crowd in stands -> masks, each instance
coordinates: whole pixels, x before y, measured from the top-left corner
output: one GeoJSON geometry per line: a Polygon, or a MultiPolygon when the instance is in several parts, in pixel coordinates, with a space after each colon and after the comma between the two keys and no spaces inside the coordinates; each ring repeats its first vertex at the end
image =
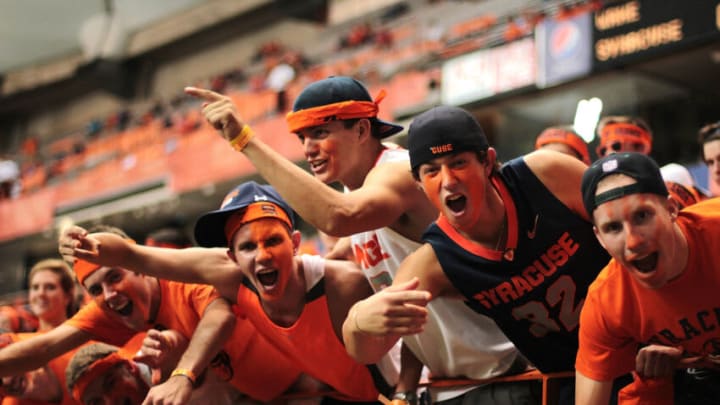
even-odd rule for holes
{"type": "MultiPolygon", "coordinates": [[[[236,93],[241,97],[253,97],[253,94],[267,90],[275,93],[275,101],[263,114],[268,117],[275,113],[281,114],[288,111],[288,99],[303,85],[330,75],[347,75],[356,77],[370,84],[388,82],[397,73],[425,55],[443,52],[446,58],[452,54],[442,47],[471,39],[476,46],[491,46],[495,37],[507,42],[529,34],[537,23],[545,18],[546,8],[524,9],[500,22],[494,15],[486,14],[464,20],[452,26],[445,26],[435,23],[443,34],[428,36],[433,27],[418,27],[412,19],[397,23],[399,17],[406,16],[408,9],[406,5],[399,3],[378,18],[379,23],[362,20],[350,26],[339,38],[340,58],[325,54],[321,62],[311,61],[299,50],[289,49],[278,40],[270,40],[259,45],[252,62],[258,69],[246,66],[213,76],[203,81],[204,86],[221,93],[236,93]]],[[[49,144],[40,145],[35,137],[29,136],[20,153],[13,155],[19,166],[18,181],[14,183],[12,196],[30,193],[73,176],[77,172],[95,167],[99,162],[110,157],[94,155],[89,143],[110,137],[121,137],[127,129],[161,122],[156,135],[167,139],[172,149],[172,136],[190,133],[200,125],[196,116],[188,112],[193,106],[183,93],[179,93],[168,100],[157,100],[149,107],[140,109],[130,105],[105,117],[91,120],[84,129],[49,144]]],[[[600,0],[561,3],[557,10],[552,10],[555,18],[564,18],[593,10],[602,5],[600,0]]],[[[120,150],[112,157],[122,159],[129,150],[120,150]]],[[[437,77],[428,78],[428,86],[437,85],[437,77]]]]}

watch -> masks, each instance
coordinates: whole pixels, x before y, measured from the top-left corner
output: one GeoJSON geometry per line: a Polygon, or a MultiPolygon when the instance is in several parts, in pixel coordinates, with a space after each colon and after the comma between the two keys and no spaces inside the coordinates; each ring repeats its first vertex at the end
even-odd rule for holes
{"type": "Polygon", "coordinates": [[[406,392],[401,392],[395,393],[392,397],[393,400],[398,400],[405,401],[407,404],[412,405],[417,405],[418,401],[418,397],[416,391],[404,391],[406,392]]]}

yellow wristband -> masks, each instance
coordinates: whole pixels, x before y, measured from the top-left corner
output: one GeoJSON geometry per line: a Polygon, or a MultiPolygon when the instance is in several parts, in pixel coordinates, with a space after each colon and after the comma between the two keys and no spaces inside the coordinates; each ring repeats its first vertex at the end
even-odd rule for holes
{"type": "Polygon", "coordinates": [[[183,376],[189,379],[190,380],[192,385],[195,386],[197,378],[193,371],[189,369],[178,368],[178,369],[173,370],[171,374],[171,377],[178,376],[183,376]]]}
{"type": "Polygon", "coordinates": [[[250,140],[254,136],[254,132],[250,126],[246,124],[244,124],[239,134],[238,134],[230,140],[230,144],[232,148],[241,153],[246,146],[250,140]]]}

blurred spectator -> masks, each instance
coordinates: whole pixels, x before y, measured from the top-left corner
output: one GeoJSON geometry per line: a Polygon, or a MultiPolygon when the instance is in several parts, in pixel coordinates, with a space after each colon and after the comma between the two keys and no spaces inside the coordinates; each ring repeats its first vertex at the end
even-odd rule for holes
{"type": "Polygon", "coordinates": [[[269,70],[265,82],[265,87],[274,91],[277,95],[276,102],[276,113],[282,113],[288,110],[288,106],[286,88],[294,79],[296,75],[296,72],[294,67],[284,61],[278,61],[273,58],[268,58],[268,64],[269,70]]]}
{"type": "Polygon", "coordinates": [[[587,144],[581,136],[574,130],[572,126],[568,125],[566,126],[556,126],[545,129],[536,139],[535,149],[545,148],[569,155],[583,161],[586,165],[590,165],[591,161],[587,144]]]}
{"type": "Polygon", "coordinates": [[[253,57],[253,62],[260,62],[266,58],[276,56],[280,56],[284,49],[283,45],[276,40],[272,40],[264,43],[260,46],[253,57]]]}
{"type": "Polygon", "coordinates": [[[61,259],[45,259],[34,265],[29,272],[29,286],[28,297],[30,308],[39,319],[38,331],[44,332],[55,328],[74,314],[78,308],[75,301],[75,280],[71,268],[61,259]]]}
{"type": "Polygon", "coordinates": [[[174,227],[164,227],[149,233],[146,237],[144,245],[149,246],[180,249],[193,246],[192,242],[186,233],[181,229],[174,227]]]}
{"type": "Polygon", "coordinates": [[[8,305],[0,306],[0,332],[14,332],[18,333],[25,332],[32,332],[37,330],[38,326],[38,320],[36,315],[30,310],[29,305],[25,303],[25,298],[19,299],[12,305],[8,305]]]}
{"type": "Polygon", "coordinates": [[[27,158],[33,158],[37,154],[39,146],[39,141],[37,137],[33,136],[28,136],[22,143],[21,148],[20,148],[23,155],[27,158]]]}
{"type": "Polygon", "coordinates": [[[369,22],[364,22],[356,25],[351,28],[347,35],[340,38],[339,49],[351,49],[362,45],[372,41],[374,34],[372,27],[369,22]]]}
{"type": "Polygon", "coordinates": [[[515,17],[511,16],[507,17],[505,32],[504,30],[503,37],[506,42],[511,42],[524,36],[526,33],[525,29],[517,22],[515,17]]]}
{"type": "Polygon", "coordinates": [[[212,77],[210,81],[210,87],[213,91],[220,92],[225,92],[225,91],[227,87],[227,82],[226,78],[224,74],[220,74],[212,77]]]}
{"type": "Polygon", "coordinates": [[[720,121],[703,126],[699,132],[699,142],[702,149],[701,154],[702,159],[708,167],[709,182],[710,188],[716,196],[720,193],[720,121]]]}
{"type": "Polygon", "coordinates": [[[21,190],[19,165],[13,160],[8,157],[0,160],[0,199],[15,198],[19,196],[21,190]]]}
{"type": "Polygon", "coordinates": [[[381,49],[391,49],[394,44],[394,38],[392,33],[389,29],[385,28],[380,28],[376,33],[374,39],[375,46],[381,49]]]}
{"type": "Polygon", "coordinates": [[[652,132],[648,124],[642,119],[638,117],[626,116],[606,116],[600,120],[597,126],[597,134],[599,137],[599,143],[596,151],[599,158],[609,154],[619,152],[636,152],[649,155],[652,149],[652,143],[653,137],[652,132]]]}
{"type": "Polygon", "coordinates": [[[91,139],[99,135],[103,128],[103,124],[100,120],[96,119],[94,119],[89,122],[88,123],[86,127],[86,136],[90,139],[91,139]]]}

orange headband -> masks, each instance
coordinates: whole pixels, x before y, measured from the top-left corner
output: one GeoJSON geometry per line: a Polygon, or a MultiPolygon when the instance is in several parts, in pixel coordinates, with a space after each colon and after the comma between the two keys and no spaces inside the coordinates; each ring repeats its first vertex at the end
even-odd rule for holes
{"type": "Polygon", "coordinates": [[[128,361],[120,356],[115,352],[92,363],[74,384],[72,394],[74,399],[82,403],[82,395],[85,391],[88,385],[98,376],[104,373],[114,366],[122,362],[128,361]]]}
{"type": "Polygon", "coordinates": [[[274,218],[282,221],[292,230],[292,224],[286,212],[279,205],[269,202],[256,202],[247,206],[245,210],[239,211],[234,213],[227,219],[225,227],[225,233],[227,240],[229,246],[232,238],[241,226],[249,222],[262,218],[274,218]]]}
{"type": "Polygon", "coordinates": [[[581,158],[581,159],[585,164],[590,165],[590,160],[588,148],[586,142],[581,137],[570,131],[557,128],[549,128],[542,132],[538,138],[537,137],[535,148],[538,149],[546,144],[555,143],[561,143],[566,145],[573,149],[581,158]]]}
{"type": "Polygon", "coordinates": [[[665,182],[667,188],[670,195],[680,206],[679,208],[682,209],[688,206],[693,205],[703,200],[699,192],[692,187],[686,187],[682,184],[670,181],[665,182]]]}
{"type": "Polygon", "coordinates": [[[377,116],[380,102],[385,98],[386,94],[385,90],[381,90],[374,101],[364,101],[350,100],[329,104],[319,106],[288,113],[286,117],[288,128],[291,133],[296,133],[305,128],[321,125],[333,120],[341,120],[359,118],[373,118],[377,116]]]}
{"type": "Polygon", "coordinates": [[[80,284],[83,285],[85,279],[103,266],[96,264],[81,259],[77,259],[74,265],[73,264],[73,269],[75,273],[80,284]]]}
{"type": "Polygon", "coordinates": [[[648,131],[634,124],[628,123],[612,123],[604,126],[600,132],[600,144],[605,146],[615,141],[626,141],[628,140],[640,142],[650,146],[652,142],[652,137],[648,131]]]}

